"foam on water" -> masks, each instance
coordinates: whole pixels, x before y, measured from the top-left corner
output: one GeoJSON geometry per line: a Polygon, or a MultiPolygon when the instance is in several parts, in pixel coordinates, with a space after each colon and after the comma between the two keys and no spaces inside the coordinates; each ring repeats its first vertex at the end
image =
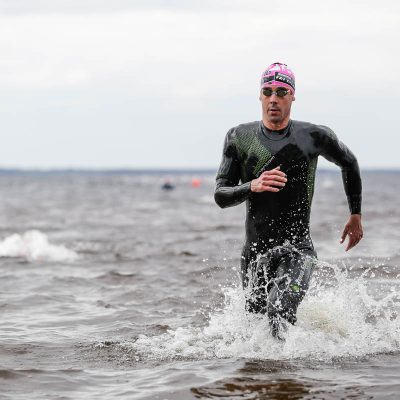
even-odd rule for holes
{"type": "Polygon", "coordinates": [[[35,261],[73,261],[78,258],[78,254],[71,250],[61,245],[56,245],[49,243],[48,238],[44,233],[36,230],[30,230],[21,235],[17,234],[10,235],[0,242],[0,257],[20,257],[25,259],[30,262],[35,261]]]}
{"type": "Polygon", "coordinates": [[[297,326],[290,326],[284,343],[275,340],[270,336],[267,318],[246,313],[244,293],[240,287],[224,288],[225,299],[224,308],[211,312],[208,327],[182,327],[157,336],[140,335],[136,341],[120,344],[128,351],[132,351],[141,359],[158,360],[176,358],[192,359],[213,358],[249,358],[281,360],[299,358],[329,360],[339,357],[360,357],[372,354],[399,351],[400,320],[397,316],[395,304],[400,298],[397,294],[390,292],[381,300],[374,299],[368,292],[366,278],[362,276],[356,279],[350,277],[337,266],[321,263],[320,268],[331,268],[333,272],[330,282],[319,282],[318,277],[314,280],[309,292],[299,308],[297,326]]]}

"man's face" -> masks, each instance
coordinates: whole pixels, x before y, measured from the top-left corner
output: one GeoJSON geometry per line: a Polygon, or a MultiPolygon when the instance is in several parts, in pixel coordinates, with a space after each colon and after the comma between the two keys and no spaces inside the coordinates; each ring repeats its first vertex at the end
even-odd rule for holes
{"type": "Polygon", "coordinates": [[[295,98],[293,91],[290,88],[286,95],[280,98],[275,92],[280,89],[287,90],[287,88],[277,85],[269,85],[265,88],[271,89],[273,92],[271,96],[267,96],[263,94],[263,88],[260,93],[260,100],[262,103],[263,120],[264,118],[273,124],[279,124],[287,119],[290,115],[291,105],[295,98]]]}

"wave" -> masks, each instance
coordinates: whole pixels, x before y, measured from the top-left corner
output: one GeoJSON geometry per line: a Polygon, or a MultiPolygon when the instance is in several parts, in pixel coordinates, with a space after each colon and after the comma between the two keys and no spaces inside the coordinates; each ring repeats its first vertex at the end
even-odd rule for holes
{"type": "Polygon", "coordinates": [[[271,337],[267,318],[245,312],[245,298],[243,290],[238,287],[224,288],[225,302],[221,310],[213,310],[209,316],[208,327],[181,327],[156,336],[139,335],[134,342],[119,343],[127,352],[131,352],[142,360],[231,358],[262,359],[276,360],[301,359],[332,360],[345,357],[364,357],[372,354],[396,352],[400,350],[399,334],[400,330],[400,321],[397,315],[400,296],[389,289],[387,293],[378,300],[368,293],[368,282],[363,276],[353,280],[338,266],[320,263],[322,269],[332,269],[333,277],[328,283],[315,278],[307,295],[298,310],[298,321],[296,326],[290,326],[284,343],[277,341],[271,337]]]}
{"type": "Polygon", "coordinates": [[[25,259],[30,262],[39,261],[57,261],[70,262],[75,261],[79,257],[77,253],[61,245],[56,245],[49,243],[47,235],[37,230],[30,230],[22,234],[13,234],[0,241],[0,257],[16,257],[25,259]]]}

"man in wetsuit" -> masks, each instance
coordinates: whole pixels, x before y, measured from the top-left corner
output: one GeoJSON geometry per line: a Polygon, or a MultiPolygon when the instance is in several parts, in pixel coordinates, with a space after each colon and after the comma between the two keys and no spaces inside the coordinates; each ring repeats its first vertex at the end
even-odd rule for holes
{"type": "Polygon", "coordinates": [[[268,315],[272,334],[280,338],[287,322],[294,324],[296,320],[296,311],[307,290],[317,257],[310,235],[309,225],[317,159],[321,155],[341,168],[344,187],[347,197],[351,215],[343,230],[341,244],[349,237],[346,251],[357,245],[363,235],[361,220],[361,179],[356,157],[336,136],[328,127],[290,119],[291,104],[295,99],[295,78],[293,72],[283,63],[274,63],[267,68],[261,79],[260,99],[262,106],[262,120],[240,125],[229,130],[225,139],[222,161],[216,179],[215,201],[222,208],[237,205],[245,201],[247,206],[246,235],[241,264],[242,282],[246,292],[246,307],[248,311],[268,315]]]}

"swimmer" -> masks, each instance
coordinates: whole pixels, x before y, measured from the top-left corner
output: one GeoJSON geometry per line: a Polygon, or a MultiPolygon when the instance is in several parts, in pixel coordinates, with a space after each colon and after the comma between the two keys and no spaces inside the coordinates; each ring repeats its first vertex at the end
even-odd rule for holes
{"type": "Polygon", "coordinates": [[[246,309],[250,312],[268,315],[272,336],[282,339],[288,323],[295,324],[297,308],[305,295],[315,266],[317,257],[310,235],[310,215],[318,157],[321,155],[341,168],[344,187],[349,207],[350,215],[341,237],[341,244],[348,238],[346,252],[357,245],[363,237],[361,218],[362,185],[357,159],[347,146],[342,143],[331,129],[325,126],[290,119],[291,106],[295,98],[295,75],[286,64],[273,63],[262,73],[259,98],[262,108],[262,120],[239,125],[229,130],[225,139],[222,161],[216,177],[215,202],[222,208],[234,206],[246,201],[247,214],[245,228],[246,236],[241,259],[242,283],[247,292],[246,309]]]}

